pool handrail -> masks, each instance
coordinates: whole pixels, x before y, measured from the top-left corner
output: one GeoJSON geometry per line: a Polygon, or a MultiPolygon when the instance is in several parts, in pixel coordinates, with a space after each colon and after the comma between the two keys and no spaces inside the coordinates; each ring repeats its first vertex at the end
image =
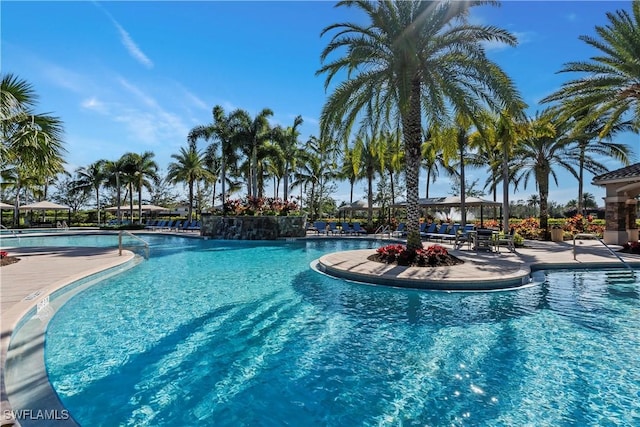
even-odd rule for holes
{"type": "Polygon", "coordinates": [[[573,259],[576,260],[576,237],[591,237],[596,239],[605,246],[606,249],[613,255],[618,258],[619,261],[630,271],[632,276],[635,278],[635,273],[632,267],[625,261],[606,244],[600,237],[593,233],[578,233],[573,236],[573,259]]]}
{"type": "Polygon", "coordinates": [[[149,257],[149,243],[143,239],[126,230],[120,230],[118,234],[118,238],[119,242],[118,244],[119,252],[119,256],[122,256],[122,248],[123,250],[122,238],[123,234],[125,234],[143,243],[145,247],[145,258],[148,259],[149,257]]]}
{"type": "Polygon", "coordinates": [[[12,233],[14,237],[17,237],[17,235],[14,229],[10,229],[7,227],[1,224],[0,223],[0,228],[7,230],[11,232],[11,235],[12,233]]]}

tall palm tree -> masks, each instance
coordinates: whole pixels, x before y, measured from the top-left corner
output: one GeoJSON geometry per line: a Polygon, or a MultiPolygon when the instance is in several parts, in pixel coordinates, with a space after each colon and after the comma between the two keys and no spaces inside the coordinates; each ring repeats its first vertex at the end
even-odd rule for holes
{"type": "MultiPolygon", "coordinates": [[[[601,174],[608,170],[605,165],[596,160],[593,156],[602,157],[607,157],[615,159],[627,166],[629,162],[630,148],[625,144],[612,142],[613,137],[619,132],[632,130],[631,122],[627,121],[611,122],[606,115],[597,116],[592,120],[585,122],[584,118],[592,115],[590,107],[576,112],[572,118],[568,118],[574,126],[571,137],[573,145],[569,151],[578,156],[578,188],[577,211],[582,213],[583,207],[584,170],[596,175],[601,174]],[[609,131],[602,137],[605,126],[609,126],[609,131]]],[[[559,111],[563,111],[562,106],[559,111]]]]}
{"type": "MultiPolygon", "coordinates": [[[[39,176],[45,180],[55,175],[63,170],[65,148],[63,140],[63,124],[59,118],[48,114],[38,114],[33,111],[37,98],[35,91],[27,81],[20,79],[12,74],[4,74],[0,82],[0,171],[10,168],[17,168],[21,175],[34,175],[39,176]]],[[[14,206],[14,217],[17,221],[19,213],[19,197],[17,197],[14,206]]]]}
{"type": "Polygon", "coordinates": [[[407,248],[413,250],[422,247],[419,231],[419,216],[418,193],[422,137],[422,113],[432,123],[442,122],[450,109],[466,112],[476,111],[482,103],[497,111],[512,105],[519,98],[512,82],[500,68],[486,57],[482,42],[497,41],[513,46],[517,43],[515,37],[506,31],[493,26],[473,25],[467,20],[470,8],[486,4],[497,5],[496,1],[413,1],[394,2],[340,1],[339,6],[354,7],[366,14],[369,22],[364,25],[353,23],[336,23],[325,28],[321,34],[334,33],[332,39],[320,55],[324,65],[316,73],[326,75],[325,88],[329,87],[335,77],[346,71],[348,79],[336,86],[324,106],[321,115],[321,136],[337,135],[340,140],[348,136],[360,113],[365,112],[372,99],[378,100],[380,117],[399,117],[402,127],[406,164],[405,174],[407,197],[407,248]],[[342,56],[329,60],[333,54],[342,56]]]}
{"type": "Polygon", "coordinates": [[[433,139],[433,129],[428,129],[423,132],[424,136],[423,137],[424,141],[421,149],[422,159],[422,163],[426,170],[425,189],[425,197],[429,199],[430,191],[430,184],[435,182],[442,169],[449,175],[454,173],[449,164],[448,159],[445,158],[441,139],[433,139]]]}
{"type": "Polygon", "coordinates": [[[244,152],[248,160],[249,174],[248,180],[249,196],[258,197],[258,174],[260,174],[258,153],[261,147],[272,138],[271,127],[267,119],[274,114],[272,110],[265,108],[252,118],[248,112],[244,110],[237,110],[232,115],[232,119],[234,131],[233,138],[237,147],[240,147],[241,151],[244,152]]]}
{"type": "Polygon", "coordinates": [[[230,167],[235,168],[237,163],[237,148],[234,144],[234,128],[233,117],[237,115],[239,110],[226,115],[223,106],[217,105],[212,108],[213,123],[206,125],[195,126],[189,133],[188,140],[195,150],[197,139],[214,140],[207,152],[211,150],[217,153],[218,149],[216,142],[220,144],[220,153],[221,195],[220,197],[222,206],[225,203],[227,179],[227,173],[230,167]]]}
{"type": "Polygon", "coordinates": [[[568,153],[567,149],[570,141],[567,137],[569,129],[567,122],[560,120],[556,112],[551,108],[537,114],[530,122],[530,135],[522,140],[516,148],[514,154],[515,167],[518,171],[518,180],[524,180],[525,189],[529,180],[532,176],[538,186],[540,210],[540,228],[544,233],[544,238],[549,239],[548,224],[549,213],[548,209],[549,179],[550,175],[557,185],[557,175],[554,167],[559,166],[570,172],[574,176],[578,177],[574,167],[576,159],[568,153]]]}
{"type": "Polygon", "coordinates": [[[542,100],[541,102],[564,101],[563,108],[568,115],[589,111],[580,120],[581,124],[586,124],[600,117],[607,117],[600,132],[599,137],[605,137],[625,115],[629,116],[634,132],[640,131],[640,64],[638,60],[640,49],[640,0],[632,0],[632,14],[624,10],[606,14],[609,23],[605,26],[596,26],[595,30],[600,39],[585,35],[578,38],[599,52],[588,61],[568,62],[560,72],[579,73],[583,76],[565,82],[560,89],[542,100]]]}
{"type": "Polygon", "coordinates": [[[385,159],[383,165],[389,175],[391,195],[391,203],[395,205],[396,199],[395,176],[403,170],[405,160],[400,131],[385,131],[382,136],[382,140],[385,145],[383,151],[385,159]]]}
{"type": "Polygon", "coordinates": [[[211,179],[211,173],[205,168],[203,156],[195,147],[191,146],[187,148],[181,147],[180,152],[171,156],[176,161],[169,164],[167,174],[167,178],[172,184],[185,183],[188,187],[188,196],[189,200],[188,215],[188,220],[192,220],[194,192],[194,186],[200,179],[211,179]]]}
{"type": "Polygon", "coordinates": [[[288,201],[289,195],[289,181],[292,170],[295,170],[299,150],[298,143],[299,132],[298,128],[302,125],[303,121],[302,117],[299,114],[294,120],[292,126],[286,128],[276,127],[273,133],[275,142],[279,148],[280,153],[284,162],[283,167],[283,199],[288,201]]]}
{"type": "Polygon", "coordinates": [[[117,207],[116,214],[118,224],[121,224],[122,219],[121,206],[121,197],[122,185],[124,181],[124,178],[128,172],[128,160],[126,156],[124,156],[114,161],[104,161],[104,170],[107,176],[107,185],[116,190],[117,207]]]}
{"type": "Polygon", "coordinates": [[[158,164],[152,159],[155,155],[152,151],[147,151],[141,154],[130,153],[129,157],[131,173],[131,177],[130,182],[133,188],[137,191],[138,205],[138,211],[139,223],[142,224],[142,189],[145,188],[152,192],[154,185],[159,185],[160,181],[160,177],[158,174],[158,164]]]}
{"type": "Polygon", "coordinates": [[[338,178],[348,180],[350,185],[350,198],[349,203],[354,203],[353,194],[355,183],[363,177],[362,165],[362,154],[360,145],[356,145],[350,146],[345,143],[342,153],[342,162],[338,174],[338,178]]]}
{"type": "Polygon", "coordinates": [[[98,226],[101,222],[100,190],[107,177],[105,170],[105,160],[100,160],[90,164],[86,167],[81,167],[75,170],[78,178],[76,182],[76,188],[81,191],[87,192],[95,191],[97,218],[98,226]]]}

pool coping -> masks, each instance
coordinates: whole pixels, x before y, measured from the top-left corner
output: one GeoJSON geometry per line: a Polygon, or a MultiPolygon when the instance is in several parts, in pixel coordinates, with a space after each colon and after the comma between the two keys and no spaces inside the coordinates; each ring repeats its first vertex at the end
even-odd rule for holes
{"type": "MultiPolygon", "coordinates": [[[[465,260],[467,275],[470,267],[481,273],[481,277],[473,277],[474,283],[479,280],[499,282],[505,282],[513,288],[522,286],[524,278],[537,271],[551,269],[619,268],[623,265],[618,261],[611,261],[612,256],[597,242],[585,241],[584,247],[580,248],[579,259],[572,260],[571,244],[565,243],[540,242],[529,248],[519,248],[517,253],[506,252],[496,253],[477,253],[473,251],[450,251],[456,256],[465,260]],[[506,275],[504,270],[508,266],[511,271],[506,279],[496,279],[496,274],[506,275]],[[522,259],[516,262],[517,257],[522,259]]],[[[71,273],[65,278],[43,288],[43,292],[28,300],[24,300],[2,313],[2,349],[0,365],[1,371],[3,426],[37,425],[24,419],[20,422],[6,419],[12,408],[5,387],[5,369],[9,344],[14,331],[31,311],[35,311],[38,304],[56,292],[79,281],[109,269],[114,268],[134,259],[134,254],[128,251],[124,256],[113,259],[105,259],[101,266],[71,273]]],[[[344,258],[333,261],[332,268],[347,271],[351,276],[344,279],[372,283],[376,276],[384,278],[381,282],[388,286],[386,280],[393,276],[397,282],[392,282],[391,286],[414,287],[406,285],[418,283],[426,279],[420,277],[427,268],[390,266],[366,260],[366,256],[375,252],[371,249],[362,250],[339,252],[335,254],[355,253],[360,252],[348,268],[344,258]],[[366,268],[364,273],[356,271],[358,266],[366,268]]],[[[42,402],[42,410],[55,410],[58,415],[65,410],[48,380],[44,366],[44,359],[42,355],[40,379],[44,379],[43,387],[50,393],[42,402]]],[[[469,283],[468,277],[456,277],[450,270],[440,270],[438,280],[458,284],[462,290],[477,291],[463,285],[469,283]]],[[[640,257],[621,254],[627,263],[634,268],[640,268],[640,257]]],[[[73,418],[52,420],[54,426],[77,426],[73,418]]],[[[42,339],[32,343],[28,351],[44,351],[44,333],[42,339]]],[[[109,248],[100,248],[107,252],[117,255],[117,249],[109,248]]],[[[36,421],[38,426],[47,425],[46,420],[41,419],[36,421]]],[[[311,240],[318,237],[310,236],[294,240],[311,240]]],[[[89,252],[97,248],[75,248],[81,251],[85,250],[89,252]]],[[[199,238],[193,235],[181,235],[186,238],[199,238]]],[[[388,239],[374,239],[378,241],[392,242],[388,239]]],[[[372,240],[373,235],[361,237],[372,240]]],[[[320,258],[321,260],[334,254],[328,254],[320,258]]],[[[39,273],[44,275],[47,269],[39,273]]],[[[463,271],[458,264],[457,269],[463,271]]],[[[58,261],[65,258],[64,254],[58,261]]],[[[329,262],[325,260],[325,267],[329,262]]]]}

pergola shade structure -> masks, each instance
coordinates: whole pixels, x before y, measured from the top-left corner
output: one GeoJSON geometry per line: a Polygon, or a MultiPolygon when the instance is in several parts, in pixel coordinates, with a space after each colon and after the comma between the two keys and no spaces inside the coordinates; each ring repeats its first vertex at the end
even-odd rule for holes
{"type": "Polygon", "coordinates": [[[71,207],[54,203],[47,201],[40,201],[32,204],[24,205],[19,207],[19,210],[27,211],[28,210],[32,211],[37,210],[44,211],[49,210],[53,210],[55,214],[55,219],[57,222],[57,210],[64,210],[68,211],[68,219],[71,223],[71,207]]]}
{"type": "Polygon", "coordinates": [[[594,177],[592,184],[605,187],[606,192],[605,201],[605,229],[603,239],[607,244],[616,244],[621,245],[630,241],[638,241],[639,237],[638,227],[636,223],[638,204],[637,198],[640,193],[640,162],[629,166],[594,177]]]}

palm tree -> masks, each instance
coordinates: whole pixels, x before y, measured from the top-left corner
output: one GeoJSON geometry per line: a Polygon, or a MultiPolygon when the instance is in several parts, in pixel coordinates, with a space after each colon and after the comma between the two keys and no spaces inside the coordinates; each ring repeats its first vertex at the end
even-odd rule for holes
{"type": "Polygon", "coordinates": [[[553,178],[557,186],[557,175],[554,167],[559,166],[565,169],[577,178],[577,174],[574,168],[575,160],[566,150],[570,141],[567,137],[568,131],[568,123],[560,119],[553,109],[549,109],[537,114],[530,122],[530,135],[522,140],[516,148],[514,154],[515,167],[518,171],[517,181],[524,179],[525,189],[530,178],[534,177],[539,193],[540,215],[540,228],[544,233],[544,238],[549,239],[548,226],[548,216],[549,175],[553,178]]]}
{"type": "Polygon", "coordinates": [[[78,178],[76,182],[76,187],[78,190],[86,192],[95,191],[98,226],[101,222],[100,194],[100,189],[107,177],[105,169],[105,160],[99,160],[86,167],[81,167],[76,170],[76,174],[78,178]]]}
{"type": "Polygon", "coordinates": [[[322,35],[335,31],[331,40],[320,55],[324,65],[316,73],[326,75],[325,88],[329,87],[335,77],[346,70],[348,79],[336,86],[323,108],[321,115],[321,137],[327,137],[333,133],[340,139],[347,137],[360,114],[367,111],[371,100],[377,100],[379,117],[398,117],[402,127],[406,163],[405,172],[407,199],[407,249],[412,250],[422,247],[419,231],[419,216],[418,193],[422,137],[422,114],[434,124],[443,121],[449,110],[468,112],[478,110],[480,105],[487,104],[491,110],[501,110],[516,103],[518,96],[512,82],[498,66],[487,58],[481,42],[496,41],[511,45],[516,45],[516,38],[506,31],[496,27],[470,24],[467,19],[470,8],[484,4],[497,5],[496,1],[413,1],[394,2],[342,1],[337,5],[356,8],[366,14],[370,22],[365,25],[353,23],[341,23],[330,25],[323,30],[322,35]],[[343,55],[328,62],[331,54],[343,55]]]}
{"type": "MultiPolygon", "coordinates": [[[[584,174],[585,170],[595,175],[602,174],[608,170],[605,165],[595,160],[594,156],[601,157],[609,157],[622,162],[625,166],[629,165],[630,148],[624,144],[612,142],[613,136],[619,132],[632,130],[630,122],[611,122],[607,116],[597,116],[585,123],[584,118],[593,115],[590,108],[576,112],[571,119],[575,127],[571,137],[574,143],[570,150],[573,154],[578,156],[578,187],[577,210],[582,213],[583,208],[583,196],[584,174]],[[606,126],[611,126],[605,137],[601,137],[606,126]]],[[[564,109],[560,108],[561,114],[564,109]]]]}
{"type": "Polygon", "coordinates": [[[189,200],[188,215],[189,222],[193,219],[192,211],[193,211],[194,187],[195,183],[202,179],[212,179],[211,173],[205,168],[203,155],[191,145],[189,148],[182,147],[179,154],[173,154],[171,157],[177,161],[171,162],[168,167],[167,178],[172,184],[182,183],[186,183],[188,187],[188,196],[189,200]]]}
{"type": "Polygon", "coordinates": [[[422,163],[426,170],[425,198],[429,198],[430,192],[430,184],[435,183],[441,169],[450,175],[454,172],[448,164],[448,159],[445,159],[444,154],[444,150],[442,144],[442,139],[433,139],[433,129],[424,131],[424,141],[421,149],[422,159],[422,163]]]}
{"type": "MultiPolygon", "coordinates": [[[[240,109],[228,115],[225,112],[223,106],[217,105],[212,108],[213,123],[207,125],[195,126],[189,133],[188,140],[194,149],[197,140],[201,138],[207,140],[215,140],[220,143],[220,153],[221,195],[220,197],[222,206],[225,202],[227,178],[227,173],[230,167],[235,168],[238,160],[233,139],[235,130],[234,129],[233,117],[237,115],[240,109]]],[[[214,143],[207,149],[207,153],[213,152],[217,152],[218,148],[217,144],[214,143]]],[[[215,193],[214,195],[214,206],[215,204],[215,193]]]]}
{"type": "Polygon", "coordinates": [[[121,194],[123,178],[127,173],[128,164],[126,156],[122,156],[121,158],[115,161],[104,161],[104,171],[107,176],[107,184],[112,188],[116,189],[117,209],[116,213],[118,224],[121,224],[122,219],[121,210],[121,194]]]}
{"type": "Polygon", "coordinates": [[[289,179],[292,172],[295,169],[299,151],[298,142],[299,133],[298,128],[304,122],[300,115],[295,118],[292,126],[286,128],[276,127],[273,132],[273,137],[276,143],[279,148],[279,152],[283,161],[283,173],[282,177],[283,181],[283,199],[288,201],[289,195],[289,179]]]}
{"type": "MultiPolygon", "coordinates": [[[[7,74],[2,77],[0,84],[0,130],[1,134],[0,157],[0,171],[10,168],[17,168],[21,175],[35,175],[40,177],[45,181],[63,170],[65,148],[63,142],[63,128],[62,121],[57,117],[46,114],[38,114],[33,111],[37,98],[35,91],[29,83],[11,74],[7,74]]],[[[18,220],[19,208],[19,198],[17,196],[14,207],[14,218],[18,220]]]]}
{"type": "Polygon", "coordinates": [[[353,191],[356,182],[363,177],[362,168],[362,157],[361,146],[357,145],[349,146],[346,142],[343,149],[342,162],[338,176],[339,178],[348,180],[350,184],[350,198],[349,202],[353,204],[353,191]]]}
{"type": "Polygon", "coordinates": [[[155,185],[159,185],[160,181],[160,178],[158,174],[158,164],[152,159],[155,155],[153,152],[147,151],[141,154],[131,153],[129,155],[131,174],[130,183],[137,192],[138,200],[138,211],[139,223],[142,224],[142,191],[143,187],[151,191],[155,185]]]}
{"type": "Polygon", "coordinates": [[[248,182],[249,196],[258,197],[258,176],[261,172],[259,166],[258,152],[265,143],[271,139],[272,135],[270,126],[267,118],[273,115],[273,111],[266,107],[253,118],[244,110],[238,110],[233,113],[231,117],[234,130],[233,138],[237,147],[239,147],[245,154],[248,160],[248,182]]]}
{"type": "Polygon", "coordinates": [[[564,83],[560,89],[542,100],[541,102],[563,101],[563,108],[568,115],[584,112],[589,112],[581,117],[579,124],[584,125],[601,117],[606,117],[599,134],[601,138],[606,137],[625,115],[629,115],[632,127],[636,133],[640,130],[640,64],[638,60],[640,49],[640,0],[632,0],[632,16],[625,9],[606,14],[609,24],[605,26],[596,26],[595,30],[600,39],[584,35],[578,38],[599,51],[598,55],[591,57],[589,61],[572,62],[566,63],[560,72],[580,73],[584,75],[564,83]]]}

